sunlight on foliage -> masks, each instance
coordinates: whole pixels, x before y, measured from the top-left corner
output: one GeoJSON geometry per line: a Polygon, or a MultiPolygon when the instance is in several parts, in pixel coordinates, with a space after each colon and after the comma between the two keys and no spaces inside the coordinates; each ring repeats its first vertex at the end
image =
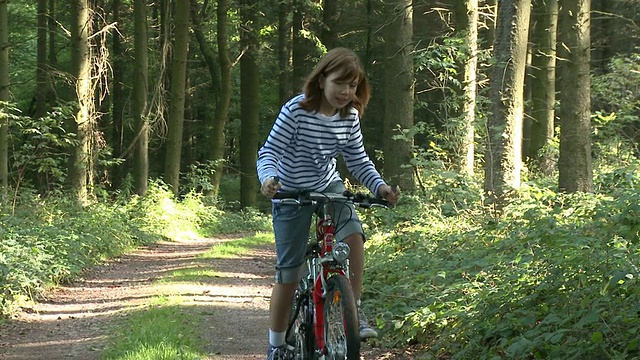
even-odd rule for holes
{"type": "Polygon", "coordinates": [[[447,209],[440,207],[440,214],[419,198],[405,200],[392,214],[376,214],[376,218],[367,218],[365,222],[375,222],[367,243],[366,279],[363,300],[365,308],[375,315],[382,336],[379,342],[393,346],[418,344],[426,350],[423,358],[472,359],[527,358],[558,359],[578,358],[583,359],[628,358],[639,356],[640,326],[637,304],[640,299],[638,257],[640,250],[640,196],[636,188],[638,172],[637,167],[604,174],[597,181],[616,194],[561,194],[529,183],[524,187],[520,197],[509,206],[501,219],[470,208],[454,217],[445,215],[447,209]]]}
{"type": "Polygon", "coordinates": [[[113,201],[98,201],[85,208],[78,208],[73,200],[62,196],[42,198],[27,188],[22,188],[16,195],[16,208],[6,203],[0,204],[0,313],[10,313],[21,304],[38,299],[49,285],[55,285],[75,278],[86,269],[106,259],[118,256],[137,247],[164,239],[187,241],[198,237],[241,232],[271,230],[270,217],[251,209],[235,213],[222,211],[214,207],[203,205],[203,195],[193,192],[187,194],[177,202],[168,187],[160,181],[152,181],[146,196],[121,197],[113,201]]]}

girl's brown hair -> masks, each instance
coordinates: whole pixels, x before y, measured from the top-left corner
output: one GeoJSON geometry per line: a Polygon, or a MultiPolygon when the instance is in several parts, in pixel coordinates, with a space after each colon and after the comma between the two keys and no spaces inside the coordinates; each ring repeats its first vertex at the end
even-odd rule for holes
{"type": "MultiPolygon", "coordinates": [[[[316,65],[313,70],[308,76],[303,88],[305,98],[300,104],[306,111],[319,111],[321,104],[323,95],[323,91],[320,87],[320,82],[322,77],[326,77],[333,72],[339,72],[338,81],[349,81],[353,79],[357,79],[357,86],[354,99],[351,105],[356,109],[361,117],[370,98],[370,86],[363,68],[356,54],[351,50],[344,48],[334,48],[325,54],[316,65]]],[[[340,110],[340,115],[345,118],[348,115],[350,106],[346,106],[340,110]]]]}

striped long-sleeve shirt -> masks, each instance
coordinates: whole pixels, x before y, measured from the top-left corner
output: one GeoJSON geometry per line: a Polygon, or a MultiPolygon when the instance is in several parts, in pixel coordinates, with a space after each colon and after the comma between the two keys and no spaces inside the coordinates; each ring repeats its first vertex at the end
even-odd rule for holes
{"type": "Polygon", "coordinates": [[[365,151],[358,113],[353,107],[346,118],[341,118],[339,113],[333,116],[326,116],[320,113],[307,111],[298,104],[305,97],[301,93],[284,104],[264,144],[258,152],[257,169],[259,179],[262,184],[268,177],[279,176],[283,191],[290,191],[304,189],[314,191],[323,191],[332,182],[341,178],[336,166],[336,159],[339,154],[343,156],[346,165],[354,177],[375,194],[377,194],[378,188],[385,183],[365,151]]]}

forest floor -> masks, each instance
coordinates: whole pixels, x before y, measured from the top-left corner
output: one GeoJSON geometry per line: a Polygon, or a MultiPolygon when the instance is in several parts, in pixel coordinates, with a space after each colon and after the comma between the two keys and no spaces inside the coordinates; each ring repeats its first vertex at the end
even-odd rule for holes
{"type": "MultiPolygon", "coordinates": [[[[235,239],[231,237],[160,243],[145,247],[119,258],[95,267],[75,282],[57,287],[47,292],[43,300],[23,310],[0,326],[0,359],[40,360],[77,359],[85,360],[104,359],[103,351],[113,339],[109,336],[118,330],[118,324],[132,311],[144,309],[152,298],[163,296],[182,297],[193,317],[193,325],[199,333],[209,360],[228,359],[232,360],[264,359],[267,345],[268,308],[273,276],[274,253],[271,246],[257,246],[247,253],[233,258],[207,260],[197,257],[217,244],[235,239]],[[191,282],[164,282],[159,280],[178,270],[205,267],[214,269],[217,275],[210,280],[191,282]]],[[[412,359],[410,353],[373,348],[364,343],[362,358],[368,360],[399,359],[412,359]]]]}

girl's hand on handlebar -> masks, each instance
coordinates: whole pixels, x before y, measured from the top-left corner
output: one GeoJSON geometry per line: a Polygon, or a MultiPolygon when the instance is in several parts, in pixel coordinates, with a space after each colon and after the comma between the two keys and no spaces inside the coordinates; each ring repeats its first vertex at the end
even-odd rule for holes
{"type": "Polygon", "coordinates": [[[386,200],[392,205],[396,205],[399,200],[400,193],[400,189],[398,185],[391,186],[387,185],[383,185],[379,187],[378,192],[378,196],[385,199],[386,200]]]}
{"type": "Polygon", "coordinates": [[[261,188],[261,193],[266,197],[270,199],[272,198],[281,187],[281,184],[277,178],[278,177],[269,177],[262,183],[261,188]]]}

